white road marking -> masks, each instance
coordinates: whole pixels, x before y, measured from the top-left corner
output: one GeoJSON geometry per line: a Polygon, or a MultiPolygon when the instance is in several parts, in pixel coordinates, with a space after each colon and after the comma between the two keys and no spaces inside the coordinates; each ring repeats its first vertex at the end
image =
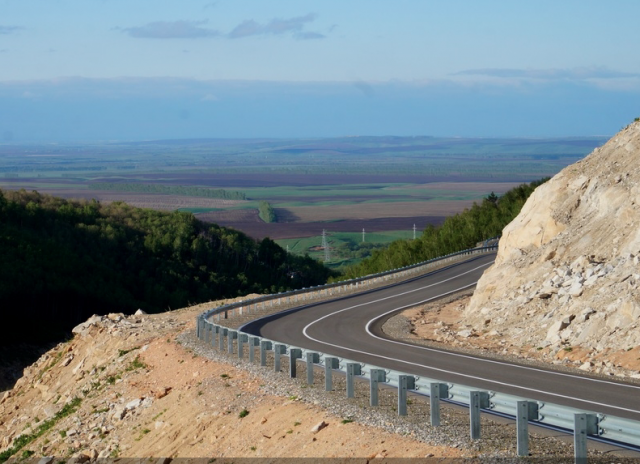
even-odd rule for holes
{"type": "MultiPolygon", "coordinates": [[[[308,330],[311,326],[334,315],[360,307],[387,300],[438,285],[464,275],[491,264],[489,263],[477,267],[453,277],[422,287],[368,302],[341,309],[316,319],[304,327],[303,333],[306,338],[321,344],[383,359],[433,370],[476,380],[485,381],[495,384],[572,400],[640,414],[640,411],[616,406],[605,403],[594,402],[570,396],[558,394],[514,384],[507,383],[430,366],[381,355],[326,342],[315,338],[309,335],[308,330]]],[[[394,340],[390,340],[374,335],[370,330],[371,325],[379,319],[391,313],[431,301],[473,286],[473,283],[448,292],[403,306],[395,308],[370,320],[365,327],[367,333],[372,337],[383,342],[407,346],[428,351],[485,362],[539,372],[565,377],[635,389],[640,389],[638,386],[623,384],[565,373],[550,371],[499,361],[477,358],[467,355],[437,350],[431,348],[418,346],[394,340]]]]}

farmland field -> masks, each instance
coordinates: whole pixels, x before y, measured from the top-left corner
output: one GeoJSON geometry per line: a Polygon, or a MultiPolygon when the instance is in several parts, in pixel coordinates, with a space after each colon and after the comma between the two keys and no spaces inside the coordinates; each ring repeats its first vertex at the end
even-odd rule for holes
{"type": "Polygon", "coordinates": [[[279,240],[319,236],[325,228],[337,244],[357,243],[341,233],[360,234],[364,227],[371,242],[384,243],[388,237],[410,233],[415,225],[419,232],[430,224],[439,224],[448,216],[461,211],[492,192],[500,194],[521,183],[553,175],[565,166],[581,158],[605,141],[607,137],[591,137],[555,139],[474,139],[422,137],[344,137],[335,139],[227,140],[211,139],[70,145],[22,145],[0,144],[0,188],[35,190],[69,198],[95,198],[101,202],[123,201],[139,207],[191,212],[201,219],[238,229],[256,238],[269,237],[279,240]],[[277,222],[266,224],[257,215],[259,201],[267,201],[275,211],[277,222]],[[221,189],[244,200],[212,198],[221,189]],[[166,192],[197,192],[199,196],[166,192]],[[99,190],[99,186],[108,186],[110,190],[99,190]]]}
{"type": "MultiPolygon", "coordinates": [[[[413,238],[413,230],[391,230],[377,233],[365,233],[364,238],[362,233],[346,232],[330,232],[325,235],[329,249],[329,261],[324,263],[330,267],[337,268],[341,266],[354,264],[362,260],[371,250],[388,244],[396,240],[413,238]]],[[[275,240],[278,244],[292,253],[300,255],[308,255],[320,261],[324,261],[326,251],[322,247],[322,236],[275,240]]]]}

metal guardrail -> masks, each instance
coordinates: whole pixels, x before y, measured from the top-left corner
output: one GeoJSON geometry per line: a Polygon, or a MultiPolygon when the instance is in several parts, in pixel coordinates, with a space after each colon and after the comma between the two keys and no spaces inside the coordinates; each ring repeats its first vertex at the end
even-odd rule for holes
{"type": "Polygon", "coordinates": [[[411,391],[430,397],[431,425],[440,425],[440,400],[470,407],[470,434],[472,439],[480,439],[480,411],[510,416],[516,420],[517,432],[517,451],[520,456],[528,456],[528,424],[532,423],[560,428],[574,434],[574,451],[576,462],[586,462],[587,448],[587,437],[599,438],[614,442],[640,447],[640,422],[632,420],[510,395],[495,391],[418,376],[363,363],[357,361],[318,352],[234,330],[207,320],[213,316],[220,320],[221,315],[227,315],[229,311],[257,310],[266,304],[302,303],[333,296],[338,296],[348,288],[363,291],[380,282],[386,283],[426,271],[436,263],[442,263],[461,256],[495,251],[496,245],[456,253],[422,263],[391,271],[327,285],[267,296],[215,308],[197,316],[197,337],[233,354],[235,339],[238,358],[244,358],[248,354],[250,362],[255,360],[255,349],[259,348],[261,365],[266,366],[266,353],[271,350],[274,354],[275,370],[280,372],[280,360],[282,356],[289,356],[290,376],[295,377],[297,359],[307,363],[307,382],[313,383],[313,365],[325,367],[325,388],[331,390],[331,373],[336,370],[343,372],[347,379],[347,396],[353,393],[353,377],[368,379],[371,384],[371,405],[377,405],[377,387],[380,382],[395,387],[398,391],[398,414],[406,415],[406,392],[411,391]]]}
{"type": "Polygon", "coordinates": [[[404,267],[362,277],[333,283],[274,294],[267,295],[214,308],[201,314],[198,318],[207,319],[213,316],[218,320],[227,318],[231,315],[242,315],[258,311],[262,309],[277,307],[282,307],[288,304],[308,303],[352,292],[359,292],[371,289],[378,285],[383,285],[399,281],[422,274],[437,265],[453,261],[461,257],[490,252],[497,250],[497,244],[488,246],[465,250],[404,267]]]}

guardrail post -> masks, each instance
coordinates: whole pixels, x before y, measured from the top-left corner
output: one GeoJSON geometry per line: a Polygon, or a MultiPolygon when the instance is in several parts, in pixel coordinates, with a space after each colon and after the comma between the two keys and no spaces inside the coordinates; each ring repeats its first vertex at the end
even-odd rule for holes
{"type": "Polygon", "coordinates": [[[209,344],[210,342],[213,347],[213,340],[215,339],[216,335],[216,329],[214,324],[212,323],[214,322],[210,322],[209,325],[209,344]]]}
{"type": "Polygon", "coordinates": [[[272,346],[272,344],[270,341],[262,340],[260,344],[260,365],[262,366],[266,366],[266,352],[267,350],[271,350],[272,346]]]}
{"type": "Polygon", "coordinates": [[[196,334],[198,339],[200,339],[201,325],[201,321],[202,319],[199,315],[196,319],[196,334]]]}
{"type": "Polygon", "coordinates": [[[286,353],[286,345],[277,343],[278,344],[274,344],[274,368],[275,372],[280,372],[281,368],[281,362],[280,355],[286,353]]]}
{"type": "Polygon", "coordinates": [[[307,382],[308,385],[312,385],[314,376],[314,368],[313,364],[319,362],[319,354],[315,352],[307,352],[306,355],[307,382]]]}
{"type": "Polygon", "coordinates": [[[574,415],[574,455],[576,464],[587,464],[587,434],[597,434],[597,416],[592,414],[580,413],[574,415]]]}
{"type": "Polygon", "coordinates": [[[471,439],[480,439],[481,431],[480,422],[481,408],[487,408],[489,405],[489,396],[487,392],[481,391],[471,391],[470,394],[469,406],[470,412],[470,435],[471,439]]]}
{"type": "Polygon", "coordinates": [[[215,347],[216,342],[216,338],[220,328],[217,324],[212,324],[212,330],[211,343],[212,347],[215,347]]]}
{"type": "Polygon", "coordinates": [[[251,336],[253,337],[249,337],[249,361],[253,363],[255,360],[255,346],[259,346],[260,345],[260,341],[259,337],[255,336],[251,336]]]}
{"type": "Polygon", "coordinates": [[[529,420],[537,418],[538,412],[538,407],[537,403],[526,401],[517,401],[516,406],[516,417],[517,439],[517,456],[529,456],[529,446],[528,423],[529,420]]]}
{"type": "Polygon", "coordinates": [[[338,358],[332,357],[324,357],[325,367],[325,391],[332,391],[333,387],[332,386],[332,370],[338,368],[339,368],[339,362],[338,358]]]}
{"type": "Polygon", "coordinates": [[[208,325],[205,319],[202,322],[202,326],[200,332],[200,339],[206,343],[208,339],[208,325]]]}
{"type": "Polygon", "coordinates": [[[241,359],[245,356],[243,350],[244,346],[244,342],[248,342],[248,335],[243,333],[238,333],[238,340],[237,344],[238,348],[238,358],[241,359]]]}
{"type": "Polygon", "coordinates": [[[440,418],[440,398],[448,398],[448,385],[443,383],[430,383],[430,422],[431,426],[440,426],[441,423],[440,418]]]}
{"type": "Polygon", "coordinates": [[[346,363],[346,388],[347,398],[352,398],[355,396],[354,389],[354,377],[357,375],[361,375],[361,365],[358,363],[346,363]]]}
{"type": "Polygon", "coordinates": [[[224,327],[220,327],[219,338],[219,349],[220,351],[224,351],[225,347],[224,346],[224,336],[227,335],[228,331],[228,329],[224,327]]]}
{"type": "Polygon", "coordinates": [[[295,378],[296,376],[296,360],[301,358],[302,356],[302,350],[297,348],[290,348],[289,353],[289,373],[291,378],[295,378]]]}
{"type": "Polygon", "coordinates": [[[408,375],[398,375],[398,415],[403,416],[407,415],[407,391],[415,388],[415,377],[408,375]]]}
{"type": "Polygon", "coordinates": [[[228,348],[228,352],[229,354],[233,354],[233,340],[237,338],[237,331],[233,330],[228,330],[227,335],[228,348]]]}
{"type": "Polygon", "coordinates": [[[379,390],[378,386],[379,382],[386,382],[386,371],[383,369],[370,369],[370,406],[378,406],[379,402],[378,394],[379,390]]]}

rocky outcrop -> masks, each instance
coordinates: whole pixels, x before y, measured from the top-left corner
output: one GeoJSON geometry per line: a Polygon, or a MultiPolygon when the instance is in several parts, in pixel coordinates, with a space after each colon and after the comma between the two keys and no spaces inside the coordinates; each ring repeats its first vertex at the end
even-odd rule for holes
{"type": "Polygon", "coordinates": [[[534,192],[516,219],[505,228],[495,264],[485,272],[464,314],[464,320],[480,333],[496,332],[517,344],[558,350],[579,347],[592,354],[630,349],[640,344],[640,265],[640,122],[634,122],[584,159],[566,168],[534,192]]]}

